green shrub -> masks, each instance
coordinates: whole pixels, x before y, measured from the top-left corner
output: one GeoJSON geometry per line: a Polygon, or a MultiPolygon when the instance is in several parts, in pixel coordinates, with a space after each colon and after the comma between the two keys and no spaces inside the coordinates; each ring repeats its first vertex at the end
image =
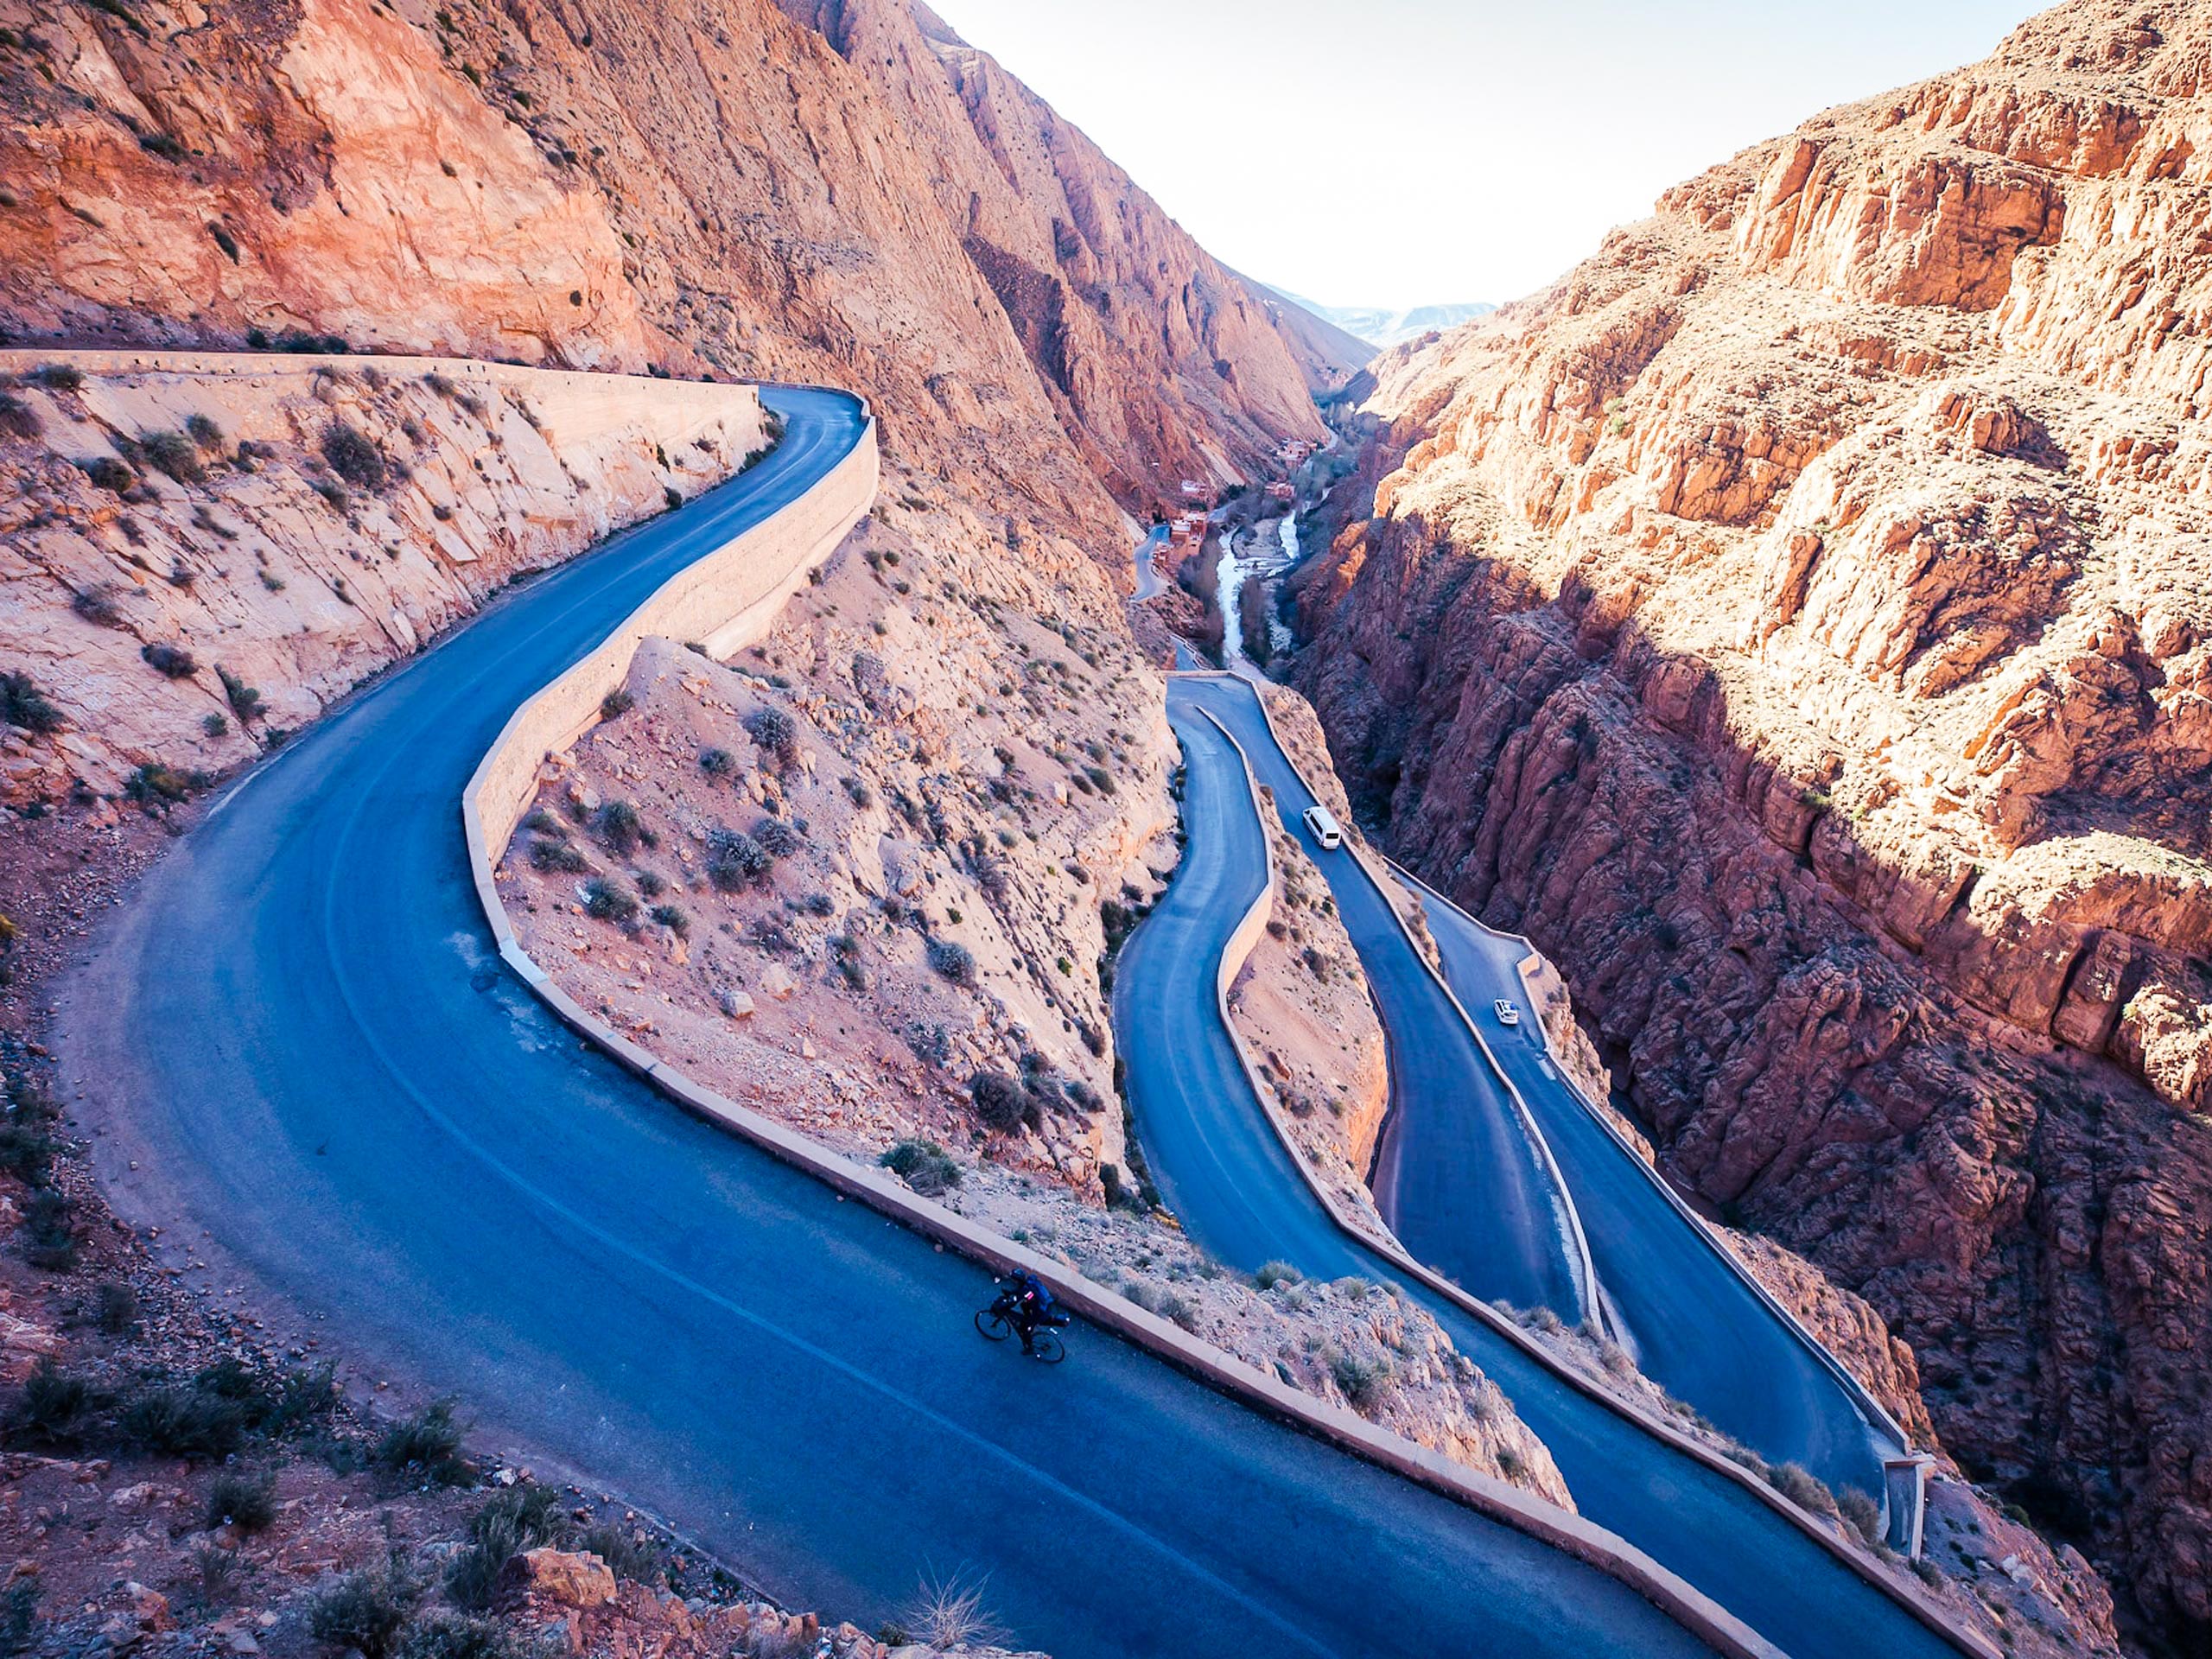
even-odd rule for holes
{"type": "Polygon", "coordinates": [[[849,776],[842,780],[844,789],[855,807],[865,809],[874,805],[875,799],[874,791],[866,781],[855,776],[849,776]]]}
{"type": "Polygon", "coordinates": [[[391,1472],[420,1476],[437,1484],[464,1485],[474,1479],[474,1468],[461,1453],[462,1431],[454,1417],[454,1405],[450,1401],[440,1401],[387,1428],[376,1446],[372,1458],[378,1465],[391,1472]]]}
{"type": "Polygon", "coordinates": [[[717,825],[709,835],[707,870],[710,880],[719,890],[735,891],[766,881],[772,868],[772,861],[766,851],[751,836],[717,825]]]}
{"type": "Polygon", "coordinates": [[[753,837],[772,858],[780,859],[788,857],[800,851],[805,843],[797,829],[785,820],[772,817],[764,817],[753,824],[751,833],[753,837]]]}
{"type": "Polygon", "coordinates": [[[588,1529],[577,1541],[582,1549],[601,1558],[619,1579],[657,1587],[665,1580],[661,1552],[648,1542],[640,1541],[635,1533],[608,1522],[588,1529]]]}
{"type": "Polygon", "coordinates": [[[186,433],[201,449],[212,452],[220,452],[226,446],[226,435],[218,423],[204,414],[196,413],[188,417],[185,425],[186,433]]]}
{"type": "Polygon", "coordinates": [[[933,938],[928,943],[925,952],[929,966],[944,977],[958,985],[971,987],[976,983],[976,971],[972,951],[957,942],[933,938]]]}
{"type": "Polygon", "coordinates": [[[65,364],[49,364],[35,372],[35,378],[51,391],[75,391],[82,386],[84,378],[80,371],[73,365],[65,364]]]}
{"type": "Polygon", "coordinates": [[[744,723],[748,733],[761,749],[773,755],[780,765],[788,766],[796,761],[798,734],[796,723],[788,714],[779,709],[769,707],[757,709],[747,717],[744,723]]]}
{"type": "Polygon", "coordinates": [[[581,851],[567,842],[541,836],[532,842],[530,851],[531,862],[538,871],[582,873],[591,868],[588,861],[581,851]]]}
{"type": "Polygon", "coordinates": [[[323,430],[319,443],[325,462],[347,484],[371,493],[382,488],[387,480],[390,470],[383,454],[374,442],[343,420],[333,420],[323,430]]]}
{"type": "Polygon", "coordinates": [[[397,1649],[398,1659],[531,1659],[536,1650],[497,1620],[470,1615],[435,1611],[407,1626],[397,1649]]]}
{"type": "Polygon", "coordinates": [[[925,1197],[936,1197],[959,1185],[963,1176],[960,1166],[939,1144],[925,1137],[902,1140],[880,1156],[880,1162],[898,1175],[916,1192],[925,1197]]]}
{"type": "Polygon", "coordinates": [[[1379,1397],[1395,1373],[1388,1357],[1338,1351],[1328,1359],[1331,1378],[1350,1402],[1357,1408],[1371,1405],[1379,1397]]]}
{"type": "Polygon", "coordinates": [[[1030,1119],[1035,1109],[1020,1082],[1002,1071],[988,1068],[976,1071],[969,1080],[969,1093],[981,1121],[988,1128],[1002,1133],[1013,1133],[1030,1119]]]}
{"type": "Polygon", "coordinates": [[[174,680],[190,677],[197,670],[196,660],[188,649],[166,642],[149,642],[142,648],[142,658],[165,677],[174,680]]]}
{"type": "Polygon", "coordinates": [[[1881,1520],[1878,1507],[1868,1495],[1856,1488],[1847,1487],[1835,1495],[1836,1508],[1842,1517],[1869,1546],[1882,1542],[1881,1520]]]}
{"type": "Polygon", "coordinates": [[[25,1578],[12,1584],[0,1597],[0,1659],[16,1659],[36,1647],[36,1606],[42,1590],[35,1579],[25,1578]]]}
{"type": "Polygon", "coordinates": [[[698,764],[708,775],[718,778],[728,775],[734,768],[734,758],[728,750],[719,747],[709,747],[702,751],[698,758],[698,764]]]}
{"type": "Polygon", "coordinates": [[[618,718],[634,707],[635,700],[633,695],[626,689],[618,688],[606,694],[600,705],[600,712],[603,720],[611,721],[618,718]]]}
{"type": "Polygon", "coordinates": [[[1302,1282],[1304,1274],[1291,1263],[1277,1259],[1266,1262],[1254,1276],[1255,1287],[1263,1291],[1282,1285],[1296,1285],[1302,1282]]]}
{"type": "Polygon", "coordinates": [[[200,461],[198,446],[184,434],[168,429],[140,434],[137,441],[140,451],[149,464],[181,485],[203,482],[206,475],[200,461]]]}
{"type": "Polygon", "coordinates": [[[467,1545],[454,1556],[446,1576],[447,1592],[461,1607],[480,1610],[488,1605],[501,1570],[511,1559],[531,1549],[563,1542],[569,1528],[555,1491],[532,1484],[517,1484],[492,1495],[470,1520],[467,1545]]]}
{"type": "Polygon", "coordinates": [[[627,855],[637,848],[644,825],[642,819],[635,805],[626,800],[613,800],[602,805],[594,816],[594,829],[601,839],[611,849],[620,854],[627,855]]]}
{"type": "Polygon", "coordinates": [[[158,1383],[136,1396],[125,1408],[122,1425],[127,1436],[149,1451],[191,1460],[219,1461],[237,1451],[245,1439],[246,1414],[238,1402],[196,1387],[158,1383]]]}
{"type": "Polygon", "coordinates": [[[637,916],[640,906],[637,898],[613,876],[600,876],[588,883],[585,891],[586,913],[596,919],[626,922],[637,916]]]}
{"type": "Polygon", "coordinates": [[[28,1378],[9,1418],[10,1433],[39,1444],[66,1445],[77,1438],[97,1404],[96,1394],[89,1381],[64,1369],[52,1356],[41,1357],[28,1378]]]}
{"type": "Polygon", "coordinates": [[[219,664],[215,671],[224,688],[226,698],[242,724],[250,722],[265,713],[262,693],[219,664]]]}
{"type": "Polygon", "coordinates": [[[0,433],[25,441],[35,440],[43,433],[43,422],[35,409],[11,393],[0,391],[0,433]]]}
{"type": "Polygon", "coordinates": [[[95,1310],[97,1325],[101,1331],[111,1336],[125,1337],[136,1331],[140,1317],[140,1303],[136,1291],[126,1281],[109,1280],[101,1282],[97,1290],[95,1310]]]}
{"type": "Polygon", "coordinates": [[[137,482],[137,474],[122,460],[111,455],[98,455],[79,460],[76,464],[93,486],[119,495],[131,489],[137,482]]]}
{"type": "Polygon", "coordinates": [[[219,1475],[209,1489],[206,1510],[206,1526],[211,1530],[228,1525],[248,1535],[264,1530],[273,1522],[276,1515],[275,1475],[227,1470],[219,1475]]]}
{"type": "Polygon", "coordinates": [[[36,1268],[56,1272],[67,1271],[75,1265],[79,1245],[69,1200],[65,1193],[52,1185],[34,1189],[24,1204],[24,1217],[20,1230],[23,1241],[25,1259],[36,1268]]]}
{"type": "Polygon", "coordinates": [[[1836,1503],[1827,1486],[1801,1465],[1791,1460],[1769,1466],[1765,1475],[1771,1487],[1798,1507],[1821,1516],[1836,1513],[1836,1503]]]}
{"type": "Polygon", "coordinates": [[[688,937],[690,930],[690,919],[686,912],[672,902],[655,905],[650,912],[650,918],[654,923],[668,928],[681,937],[688,937]]]}
{"type": "Polygon", "coordinates": [[[10,725],[35,733],[49,734],[59,729],[65,720],[60,709],[41,692],[28,674],[17,671],[0,672],[0,720],[10,725]]]}
{"type": "Polygon", "coordinates": [[[423,1588],[397,1556],[381,1567],[363,1569],[340,1575],[316,1592],[308,1605],[308,1627],[315,1638],[337,1649],[358,1651],[365,1659],[390,1659],[423,1588]]]}

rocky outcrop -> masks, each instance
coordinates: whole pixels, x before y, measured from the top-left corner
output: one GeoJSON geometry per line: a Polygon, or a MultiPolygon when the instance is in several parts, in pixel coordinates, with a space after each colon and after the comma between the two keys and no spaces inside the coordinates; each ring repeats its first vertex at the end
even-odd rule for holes
{"type": "Polygon", "coordinates": [[[2202,65],[2212,59],[2212,6],[2084,2],[2034,19],[1976,67],[1828,114],[1680,187],[1552,289],[1429,346],[1385,356],[1367,410],[1388,420],[1392,471],[1300,587],[1309,647],[1300,667],[1362,812],[1388,821],[1395,851],[1494,924],[1526,931],[1560,964],[1671,1177],[1817,1263],[1905,1339],[1944,1444],[2114,1572],[2152,1621],[2187,1642],[2212,1626],[2212,1237],[2208,895],[2212,895],[2212,543],[2202,498],[2202,65]]]}
{"type": "Polygon", "coordinates": [[[454,361],[78,353],[65,362],[0,353],[0,367],[16,370],[16,423],[0,446],[0,670],[32,688],[45,713],[12,703],[0,731],[0,808],[39,816],[73,803],[109,823],[119,803],[159,810],[188,787],[271,748],[363,680],[423,645],[505,584],[739,471],[771,441],[751,388],[676,385],[454,361]]]}
{"type": "Polygon", "coordinates": [[[1287,345],[1266,304],[1207,256],[1092,145],[984,55],[900,1],[718,0],[683,22],[601,0],[459,0],[450,6],[334,0],[209,13],[185,0],[5,0],[0,9],[21,72],[0,79],[0,224],[13,254],[0,278],[0,325],[17,339],[241,345],[251,331],[574,365],[832,381],[868,392],[884,413],[890,450],[1063,530],[1119,531],[1104,483],[1130,504],[1156,499],[1181,475],[1228,476],[1290,435],[1319,435],[1307,371],[1322,369],[1311,340],[1287,345]]]}

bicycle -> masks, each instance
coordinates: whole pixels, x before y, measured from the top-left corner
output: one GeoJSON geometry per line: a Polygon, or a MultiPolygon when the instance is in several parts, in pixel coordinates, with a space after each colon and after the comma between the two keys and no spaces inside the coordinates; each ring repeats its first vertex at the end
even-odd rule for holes
{"type": "MultiPolygon", "coordinates": [[[[988,1340],[999,1343],[1020,1333],[1011,1313],[1001,1299],[973,1316],[976,1330],[988,1340]]],[[[1059,1363],[1065,1357],[1065,1345],[1052,1324],[1040,1324],[1032,1333],[1030,1356],[1046,1364],[1059,1363]]],[[[1059,1314],[1057,1320],[1065,1324],[1067,1316],[1059,1314]]]]}

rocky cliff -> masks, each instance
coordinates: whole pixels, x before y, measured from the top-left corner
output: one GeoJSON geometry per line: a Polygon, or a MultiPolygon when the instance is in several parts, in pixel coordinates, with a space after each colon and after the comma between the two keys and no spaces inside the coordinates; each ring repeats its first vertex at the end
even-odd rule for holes
{"type": "Polygon", "coordinates": [[[607,0],[285,1],[209,12],[190,0],[0,0],[0,229],[12,251],[0,282],[0,326],[17,343],[117,340],[205,346],[335,334],[357,345],[592,366],[830,380],[871,393],[884,413],[889,453],[1061,529],[1099,531],[1116,523],[1109,488],[1134,505],[1185,474],[1226,475],[1287,434],[1319,435],[1309,389],[1350,365],[1321,365],[1311,340],[1287,346],[1264,304],[1201,250],[1087,141],[988,59],[899,0],[845,0],[836,6],[715,0],[683,20],[607,0]]]}
{"type": "Polygon", "coordinates": [[[1322,710],[1356,798],[1408,861],[1493,923],[1525,931],[1564,969],[1669,1173],[1725,1217],[1767,1231],[1872,1301],[1915,1350],[1933,1421],[1951,1450],[2114,1571],[2150,1621],[2184,1646],[2212,1636],[2212,521],[2205,512],[2208,200],[2212,5],[2081,3],[2031,20],[1979,66],[1819,118],[1681,186],[1551,289],[1428,346],[1386,356],[1367,408],[1389,421],[1392,471],[1304,582],[1302,681],[1322,710]]]}

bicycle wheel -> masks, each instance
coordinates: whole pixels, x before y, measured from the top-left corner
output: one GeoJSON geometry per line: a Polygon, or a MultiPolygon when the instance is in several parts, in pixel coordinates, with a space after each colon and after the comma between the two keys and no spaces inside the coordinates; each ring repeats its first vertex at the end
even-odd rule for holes
{"type": "Polygon", "coordinates": [[[1049,1364],[1060,1363],[1065,1357],[1065,1344],[1057,1332],[1048,1327],[1040,1329],[1034,1333],[1033,1357],[1039,1362],[1049,1364]]]}
{"type": "Polygon", "coordinates": [[[979,1311],[975,1316],[975,1325],[980,1334],[992,1342],[1003,1341],[1014,1334],[1014,1326],[1003,1313],[994,1307],[979,1311]]]}

